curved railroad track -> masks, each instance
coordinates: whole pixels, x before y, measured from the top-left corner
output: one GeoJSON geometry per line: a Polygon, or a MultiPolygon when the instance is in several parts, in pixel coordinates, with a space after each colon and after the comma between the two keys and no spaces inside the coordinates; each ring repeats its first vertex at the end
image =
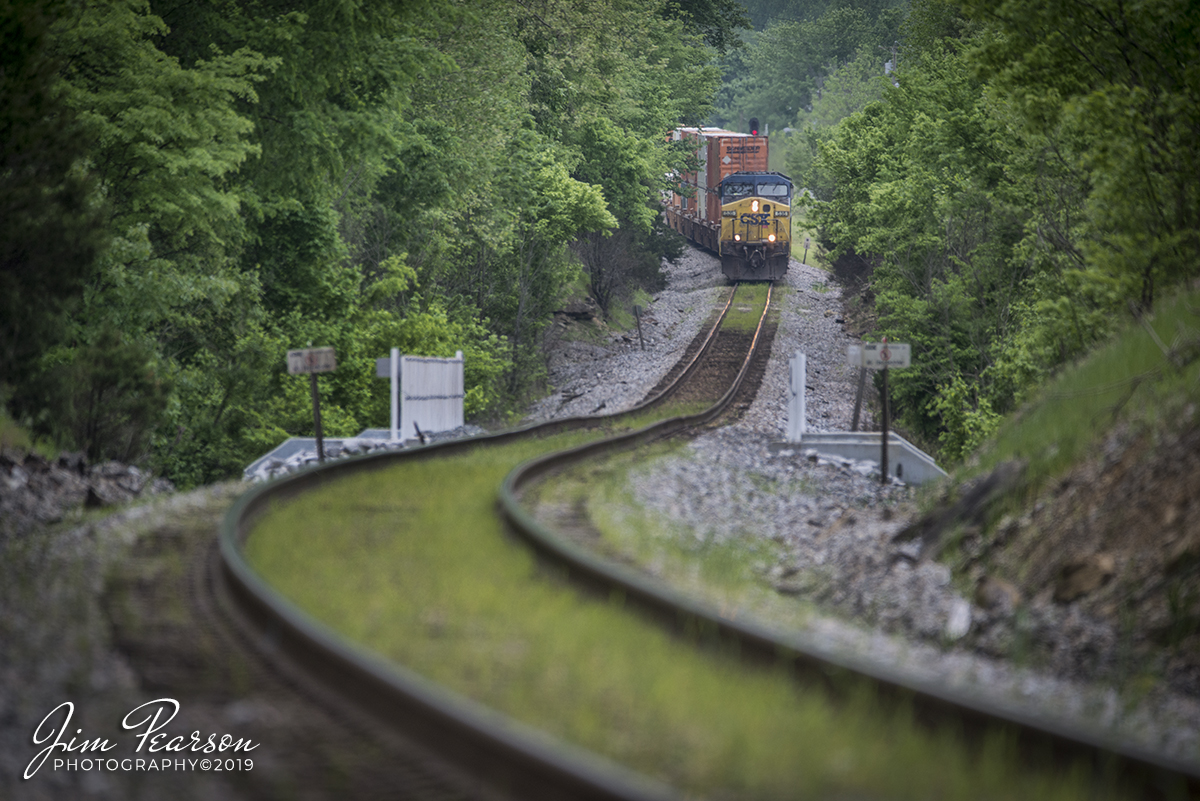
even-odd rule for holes
{"type": "Polygon", "coordinates": [[[955,725],[972,734],[1001,728],[1031,754],[1084,762],[1100,775],[1131,777],[1151,796],[1184,797],[1200,793],[1200,775],[1194,767],[1104,740],[1064,722],[1048,721],[934,686],[920,684],[875,665],[826,650],[799,636],[751,621],[725,619],[720,610],[665,588],[637,570],[601,557],[534,519],[521,503],[522,494],[542,479],[567,466],[710,425],[750,403],[756,373],[761,376],[771,333],[766,324],[770,296],[753,333],[745,336],[718,333],[735,297],[733,292],[711,329],[693,343],[677,371],[634,410],[618,415],[559,420],[511,432],[337,462],[261,486],[241,497],[227,515],[221,528],[220,557],[211,576],[214,597],[224,599],[225,614],[237,620],[244,637],[287,669],[311,676],[341,698],[349,698],[441,756],[469,769],[475,778],[516,798],[650,799],[675,797],[672,790],[581,750],[546,738],[529,728],[441,688],[406,668],[386,661],[334,633],[277,593],[247,565],[241,548],[255,520],[274,504],[349,475],[388,467],[400,460],[424,460],[459,454],[476,447],[600,425],[604,421],[640,414],[669,402],[705,403],[704,411],[669,418],[632,431],[533,459],[510,473],[500,489],[500,511],[508,522],[543,558],[565,567],[571,578],[604,593],[616,590],[672,627],[715,632],[749,658],[788,663],[794,670],[821,678],[850,673],[871,683],[882,695],[911,701],[920,719],[955,725]]]}
{"type": "MultiPolygon", "coordinates": [[[[459,789],[474,782],[480,797],[629,799],[671,797],[671,791],[577,749],[546,742],[543,736],[445,691],[419,675],[371,656],[318,624],[277,593],[246,564],[240,548],[255,518],[270,504],[352,473],[389,467],[399,460],[440,458],[480,446],[595,427],[638,416],[673,403],[710,402],[706,413],[664,421],[674,430],[711,421],[728,406],[735,393],[730,384],[750,361],[757,338],[720,331],[738,293],[734,286],[708,328],[694,339],[674,368],[636,407],[616,414],[554,420],[513,431],[330,463],[254,489],[238,500],[223,521],[219,546],[203,581],[193,582],[198,604],[212,610],[260,660],[315,703],[336,713],[349,699],[353,707],[370,710],[376,720],[399,730],[404,741],[390,746],[412,763],[407,772],[421,774],[421,754],[431,754],[432,768],[423,772],[442,779],[423,783],[436,791],[431,797],[446,797],[446,784],[459,789]],[[727,395],[722,403],[710,405],[719,388],[727,395]],[[468,778],[447,770],[447,760],[468,778]]],[[[769,307],[769,298],[759,319],[759,330],[769,307]]],[[[405,798],[425,797],[408,788],[405,798]]],[[[760,355],[759,377],[765,364],[765,352],[760,355]]]]}

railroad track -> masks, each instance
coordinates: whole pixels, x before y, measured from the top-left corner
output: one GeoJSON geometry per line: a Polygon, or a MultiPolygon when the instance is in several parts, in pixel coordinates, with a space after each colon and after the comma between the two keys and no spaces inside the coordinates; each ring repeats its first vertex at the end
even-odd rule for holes
{"type": "MultiPolygon", "coordinates": [[[[872,665],[821,649],[798,637],[749,621],[727,620],[719,610],[665,588],[633,568],[604,559],[535,520],[521,505],[522,493],[559,469],[710,424],[748,404],[744,382],[766,366],[762,347],[770,295],[753,333],[745,337],[717,333],[735,298],[732,292],[714,325],[693,347],[682,368],[635,410],[603,419],[643,414],[670,402],[708,403],[702,412],[665,418],[641,428],[536,458],[508,474],[500,491],[500,510],[511,526],[547,562],[564,566],[572,579],[607,594],[615,590],[672,627],[713,632],[752,659],[790,664],[794,670],[819,677],[851,673],[873,684],[882,696],[911,700],[919,718],[957,725],[972,733],[1001,728],[1029,752],[1089,764],[1096,772],[1132,777],[1150,796],[1183,797],[1200,793],[1200,777],[1194,767],[1111,743],[1062,723],[1051,723],[936,687],[912,682],[872,665]]],[[[578,749],[553,741],[441,688],[413,672],[375,656],[323,626],[280,595],[249,567],[241,548],[254,522],[274,503],[296,497],[341,477],[394,465],[399,460],[425,460],[460,454],[473,448],[601,425],[600,418],[572,418],[501,434],[330,464],[262,487],[244,495],[226,517],[221,534],[219,570],[212,575],[216,594],[227,599],[226,607],[239,618],[247,641],[265,643],[272,659],[285,661],[398,727],[425,746],[471,769],[478,778],[516,798],[644,799],[674,797],[674,791],[578,749]]]]}
{"type": "MultiPolygon", "coordinates": [[[[436,798],[448,797],[446,786],[460,790],[465,783],[442,763],[441,754],[476,780],[481,797],[622,799],[671,797],[671,791],[574,748],[546,744],[543,737],[448,693],[418,675],[373,657],[319,625],[273,590],[245,563],[240,545],[255,519],[270,503],[295,496],[342,475],[387,467],[399,460],[438,458],[481,446],[592,428],[642,416],[673,404],[712,400],[715,386],[726,389],[749,359],[747,349],[755,338],[720,333],[737,295],[736,286],[718,311],[711,325],[693,340],[675,367],[636,407],[621,413],[555,420],[510,432],[332,463],[263,486],[244,495],[228,513],[222,526],[220,545],[204,580],[192,582],[197,603],[211,612],[207,617],[224,619],[241,643],[255,651],[258,659],[274,668],[283,681],[332,714],[348,705],[371,710],[375,717],[402,731],[404,741],[398,746],[412,773],[419,773],[421,748],[434,755],[432,773],[442,781],[424,780],[436,798]]],[[[703,415],[669,419],[675,429],[714,419],[727,401],[703,415]]],[[[425,797],[407,787],[404,798],[425,797]]],[[[766,318],[769,295],[758,322],[766,318]]]]}

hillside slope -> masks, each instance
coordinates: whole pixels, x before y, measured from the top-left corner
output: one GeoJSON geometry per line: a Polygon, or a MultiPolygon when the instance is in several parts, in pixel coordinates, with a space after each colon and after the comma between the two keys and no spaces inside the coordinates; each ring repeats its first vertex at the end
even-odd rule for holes
{"type": "Polygon", "coordinates": [[[980,650],[1048,667],[1067,675],[1112,681],[1126,689],[1162,687],[1200,697],[1200,403],[1200,292],[1193,290],[1161,304],[1153,315],[1131,323],[1124,332],[1045,386],[956,477],[957,481],[900,537],[924,540],[923,556],[935,556],[951,566],[956,581],[987,614],[970,636],[980,650]]]}

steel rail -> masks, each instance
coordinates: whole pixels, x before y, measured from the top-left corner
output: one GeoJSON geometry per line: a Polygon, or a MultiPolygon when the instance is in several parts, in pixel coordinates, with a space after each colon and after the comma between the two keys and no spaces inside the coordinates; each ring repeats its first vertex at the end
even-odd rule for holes
{"type": "MultiPolygon", "coordinates": [[[[718,416],[736,393],[736,384],[715,406],[696,415],[661,421],[646,428],[532,459],[511,471],[502,484],[498,503],[511,528],[543,555],[565,567],[568,575],[606,594],[614,591],[684,632],[706,631],[735,642],[740,653],[778,663],[787,663],[829,684],[830,676],[857,677],[870,682],[881,696],[912,701],[920,717],[964,727],[976,732],[1000,726],[1015,734],[1026,753],[1050,754],[1059,759],[1084,760],[1097,776],[1111,776],[1113,771],[1132,777],[1155,798],[1200,797],[1200,765],[1167,758],[1146,749],[1085,731],[1072,721],[1033,715],[1024,710],[994,701],[980,699],[929,680],[919,679],[873,661],[839,652],[802,633],[780,629],[746,617],[734,619],[719,608],[668,587],[645,572],[599,555],[538,521],[520,502],[522,494],[539,481],[572,465],[624,451],[687,428],[705,424],[718,416]]],[[[749,356],[736,381],[739,385],[749,364],[749,356]]]]}
{"type": "Polygon", "coordinates": [[[591,752],[565,743],[452,691],[345,638],[276,592],[246,561],[242,549],[255,521],[269,510],[272,505],[349,476],[388,468],[404,461],[439,458],[464,453],[472,449],[610,424],[660,406],[692,375],[712,346],[737,293],[735,286],[701,344],[675,380],[661,392],[623,412],[553,420],[503,432],[330,462],[257,486],[240,497],[223,518],[219,533],[219,554],[212,577],[216,596],[264,657],[301,672],[422,741],[427,746],[463,766],[489,784],[519,798],[660,801],[677,797],[672,789],[591,752]]]}

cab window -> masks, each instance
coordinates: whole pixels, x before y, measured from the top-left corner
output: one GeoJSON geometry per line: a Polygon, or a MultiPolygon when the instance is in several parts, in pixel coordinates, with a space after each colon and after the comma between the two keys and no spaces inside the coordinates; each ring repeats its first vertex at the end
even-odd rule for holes
{"type": "Polygon", "coordinates": [[[749,196],[753,189],[753,185],[749,183],[735,182],[730,182],[723,185],[722,195],[723,199],[728,200],[749,196]]]}

